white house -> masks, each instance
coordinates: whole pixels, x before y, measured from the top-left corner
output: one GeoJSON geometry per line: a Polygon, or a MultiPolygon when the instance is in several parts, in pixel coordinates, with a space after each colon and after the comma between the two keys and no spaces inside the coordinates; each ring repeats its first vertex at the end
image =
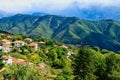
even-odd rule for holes
{"type": "Polygon", "coordinates": [[[18,40],[13,42],[15,47],[20,47],[24,45],[25,43],[22,41],[18,40]]]}
{"type": "Polygon", "coordinates": [[[11,50],[11,46],[6,44],[3,44],[2,47],[2,51],[5,52],[10,52],[11,50]]]}
{"type": "Polygon", "coordinates": [[[12,64],[13,60],[11,56],[9,55],[7,56],[3,56],[4,60],[3,62],[5,62],[7,64],[12,64]]]}

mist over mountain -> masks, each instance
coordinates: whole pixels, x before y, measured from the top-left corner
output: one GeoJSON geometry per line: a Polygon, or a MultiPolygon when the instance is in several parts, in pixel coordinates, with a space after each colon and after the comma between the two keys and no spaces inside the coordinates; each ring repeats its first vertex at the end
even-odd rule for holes
{"type": "MultiPolygon", "coordinates": [[[[49,13],[45,12],[47,13],[43,12],[23,12],[23,14],[28,14],[36,16],[42,16],[51,14],[52,15],[56,15],[70,17],[77,17],[81,19],[92,20],[98,20],[107,19],[120,20],[120,10],[117,10],[120,8],[116,7],[108,7],[102,8],[94,7],[94,6],[89,8],[83,9],[84,8],[80,8],[77,6],[73,6],[75,5],[71,6],[70,7],[65,9],[61,11],[55,12],[47,12],[49,13]]],[[[14,14],[15,16],[16,13],[11,14],[11,13],[4,12],[0,11],[0,19],[1,17],[5,17],[12,16],[14,14]]]]}
{"type": "Polygon", "coordinates": [[[4,16],[6,13],[7,12],[1,11],[0,12],[0,18],[4,16]]]}
{"type": "Polygon", "coordinates": [[[102,8],[94,6],[87,8],[81,8],[75,5],[73,5],[68,8],[64,10],[59,14],[61,15],[68,16],[72,16],[81,18],[82,19],[95,20],[110,19],[116,20],[120,20],[120,11],[119,9],[118,11],[119,7],[104,7],[102,8]]]}
{"type": "Polygon", "coordinates": [[[120,3],[120,0],[104,0],[106,1],[96,0],[93,1],[89,0],[68,0],[66,3],[66,0],[57,1],[55,0],[45,0],[47,1],[39,0],[34,0],[36,1],[31,0],[27,1],[29,0],[18,1],[20,0],[15,0],[13,1],[1,1],[0,6],[0,17],[12,16],[11,15],[11,14],[15,14],[14,15],[19,13],[22,14],[27,14],[41,16],[48,14],[55,15],[57,15],[69,17],[77,17],[81,19],[94,20],[111,19],[116,20],[120,20],[120,5],[119,7],[120,3]],[[27,4],[24,4],[25,3],[27,4]]]}
{"type": "Polygon", "coordinates": [[[0,11],[0,18],[5,17],[7,17],[13,15],[13,14],[2,11],[0,11]]]}

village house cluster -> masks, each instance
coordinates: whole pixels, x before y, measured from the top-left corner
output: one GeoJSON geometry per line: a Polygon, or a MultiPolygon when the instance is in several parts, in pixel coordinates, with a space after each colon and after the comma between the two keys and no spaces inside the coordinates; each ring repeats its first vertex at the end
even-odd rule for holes
{"type": "MultiPolygon", "coordinates": [[[[19,49],[23,46],[25,45],[31,48],[36,51],[38,50],[38,46],[44,45],[46,43],[41,41],[42,42],[35,42],[30,38],[28,38],[28,37],[23,40],[13,40],[13,36],[8,35],[10,36],[5,36],[5,38],[0,40],[0,49],[3,50],[1,51],[6,53],[7,52],[12,52],[14,48],[18,48],[19,49]]],[[[9,55],[5,55],[7,56],[3,56],[4,60],[4,63],[9,64],[13,64],[13,63],[25,65],[33,65],[33,63],[25,60],[12,57],[9,55]]],[[[36,65],[38,66],[42,69],[44,69],[46,65],[45,63],[40,63],[36,65]]],[[[67,50],[68,47],[64,45],[63,45],[59,47],[62,48],[66,48],[67,50]]]]}
{"type": "MultiPolygon", "coordinates": [[[[25,65],[31,65],[29,66],[35,65],[33,63],[25,60],[12,57],[9,55],[7,56],[3,56],[4,60],[3,62],[9,65],[12,65],[13,63],[25,65]]],[[[38,63],[40,64],[36,65],[42,69],[44,69],[46,65],[45,63],[38,63]]]]}
{"type": "Polygon", "coordinates": [[[23,40],[18,40],[12,41],[12,36],[7,36],[6,39],[4,39],[0,40],[0,50],[1,48],[3,52],[11,52],[13,49],[14,48],[16,47],[19,48],[25,45],[27,45],[27,46],[32,48],[36,51],[37,51],[39,43],[40,45],[43,44],[44,44],[44,42],[40,42],[36,43],[38,42],[32,42],[34,41],[30,38],[26,38],[23,40]]]}
{"type": "MultiPolygon", "coordinates": [[[[16,48],[20,49],[21,47],[26,45],[27,46],[31,48],[33,48],[33,50],[37,51],[38,50],[38,46],[45,44],[45,42],[40,41],[42,42],[35,42],[30,38],[28,38],[28,37],[23,40],[13,40],[13,36],[7,35],[9,36],[7,36],[3,34],[0,34],[6,37],[5,38],[0,40],[0,48],[2,51],[3,52],[7,53],[5,52],[9,53],[7,52],[12,52],[13,49],[16,48]]],[[[13,64],[13,63],[25,65],[33,65],[33,63],[22,59],[12,57],[9,55],[4,55],[3,58],[4,58],[3,62],[7,64],[13,64]]],[[[47,65],[44,63],[39,63],[38,66],[41,68],[43,68],[47,65]]]]}

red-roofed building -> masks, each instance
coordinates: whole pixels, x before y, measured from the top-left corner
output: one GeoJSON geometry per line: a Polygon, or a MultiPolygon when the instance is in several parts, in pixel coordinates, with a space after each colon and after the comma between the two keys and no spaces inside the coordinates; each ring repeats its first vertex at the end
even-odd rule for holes
{"type": "Polygon", "coordinates": [[[31,42],[32,42],[32,39],[30,38],[25,38],[24,40],[26,43],[31,42]]]}
{"type": "Polygon", "coordinates": [[[38,44],[33,42],[27,45],[37,51],[38,47],[38,44]]]}
{"type": "Polygon", "coordinates": [[[17,40],[15,41],[14,42],[14,46],[16,47],[20,47],[24,45],[25,43],[23,41],[17,40]]]}
{"type": "Polygon", "coordinates": [[[30,62],[25,60],[12,57],[9,55],[7,56],[3,56],[4,60],[5,63],[10,64],[14,63],[19,64],[26,65],[30,65],[34,64],[30,62]]]}
{"type": "Polygon", "coordinates": [[[9,55],[7,56],[3,56],[4,60],[3,62],[7,63],[8,64],[12,64],[13,60],[11,56],[9,55]]]}
{"type": "Polygon", "coordinates": [[[7,36],[7,39],[12,39],[12,36],[7,36]]]}
{"type": "Polygon", "coordinates": [[[5,52],[10,52],[12,48],[11,46],[7,44],[3,44],[2,47],[2,51],[5,52]]]}
{"type": "Polygon", "coordinates": [[[0,43],[5,44],[11,44],[11,41],[6,39],[4,39],[0,41],[2,42],[0,43]]]}

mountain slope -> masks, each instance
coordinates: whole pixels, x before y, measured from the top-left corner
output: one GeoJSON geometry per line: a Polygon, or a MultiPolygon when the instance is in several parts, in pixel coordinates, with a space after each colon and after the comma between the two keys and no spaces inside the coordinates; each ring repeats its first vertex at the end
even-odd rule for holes
{"type": "Polygon", "coordinates": [[[10,17],[8,17],[0,19],[0,30],[7,31],[14,34],[26,34],[31,37],[37,37],[51,39],[56,40],[69,44],[75,44],[86,43],[92,46],[98,46],[102,48],[105,48],[110,50],[119,51],[120,47],[120,23],[119,21],[109,20],[94,21],[84,20],[74,17],[63,17],[52,15],[41,16],[37,16],[27,15],[17,14],[17,15],[10,17]]]}

